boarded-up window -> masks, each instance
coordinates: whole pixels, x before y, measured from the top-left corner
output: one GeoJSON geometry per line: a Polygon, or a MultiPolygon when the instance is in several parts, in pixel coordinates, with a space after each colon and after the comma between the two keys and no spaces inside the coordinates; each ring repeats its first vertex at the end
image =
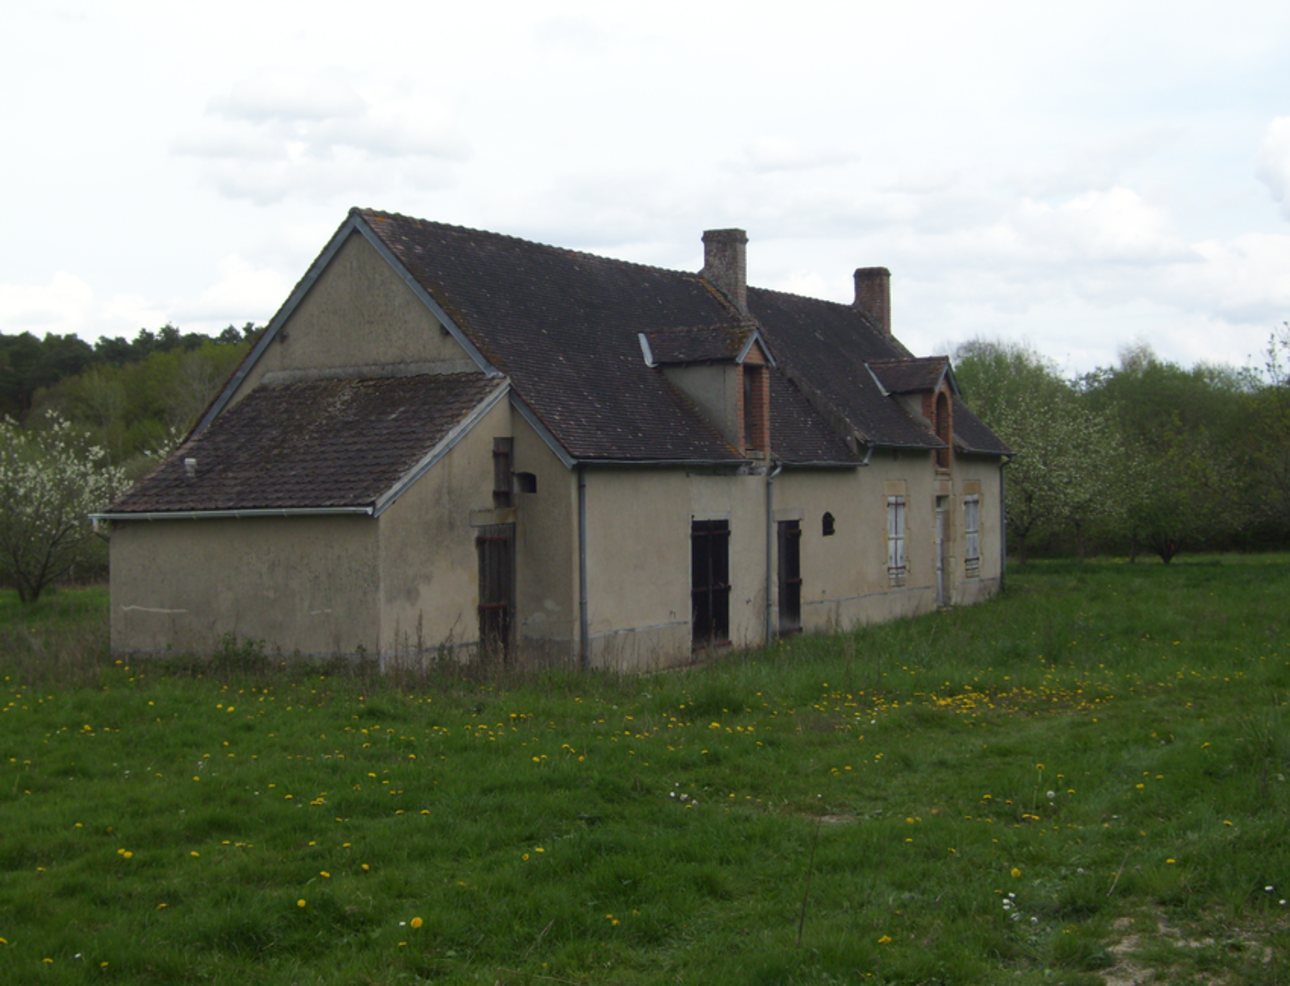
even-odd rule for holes
{"type": "Polygon", "coordinates": [[[692,638],[695,648],[729,642],[729,522],[724,520],[692,521],[692,638]]]}
{"type": "Polygon", "coordinates": [[[494,438],[493,456],[494,472],[493,499],[495,508],[507,508],[513,506],[512,484],[513,460],[513,438],[494,438]]]}
{"type": "Polygon", "coordinates": [[[969,496],[964,499],[965,561],[965,575],[970,578],[979,577],[980,561],[980,535],[979,531],[980,503],[979,496],[969,496]]]}
{"type": "Polygon", "coordinates": [[[902,496],[887,496],[888,564],[889,585],[894,586],[905,586],[907,573],[906,556],[906,499],[902,496]]]}
{"type": "Polygon", "coordinates": [[[479,570],[479,643],[481,657],[505,659],[509,654],[512,632],[512,614],[514,606],[514,523],[480,527],[476,536],[479,570]]]}
{"type": "Polygon", "coordinates": [[[801,601],[802,589],[801,566],[801,529],[799,520],[778,521],[778,577],[779,599],[779,630],[781,634],[796,632],[801,628],[801,601]]]}

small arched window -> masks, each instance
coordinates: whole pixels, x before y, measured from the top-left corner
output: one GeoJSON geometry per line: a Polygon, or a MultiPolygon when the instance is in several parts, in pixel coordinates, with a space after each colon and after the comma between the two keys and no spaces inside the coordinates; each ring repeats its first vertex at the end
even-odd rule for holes
{"type": "Polygon", "coordinates": [[[835,534],[834,521],[834,516],[829,512],[824,512],[822,519],[822,536],[831,536],[835,534]]]}

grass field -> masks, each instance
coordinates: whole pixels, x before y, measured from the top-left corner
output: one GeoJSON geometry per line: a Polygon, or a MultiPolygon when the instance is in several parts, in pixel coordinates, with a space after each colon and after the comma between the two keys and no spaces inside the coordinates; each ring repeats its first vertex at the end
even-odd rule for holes
{"type": "Polygon", "coordinates": [[[614,984],[983,983],[1126,985],[1154,973],[1162,983],[1272,984],[1290,982],[1290,606],[1290,561],[1284,555],[1179,560],[1174,565],[1040,563],[1013,574],[1007,594],[990,604],[835,636],[796,638],[764,653],[736,654],[711,667],[640,678],[554,673],[473,678],[445,673],[395,680],[343,669],[283,667],[244,645],[205,665],[113,662],[106,654],[106,596],[101,589],[59,592],[28,613],[0,598],[0,981],[7,983],[391,984],[396,983],[614,984]]]}

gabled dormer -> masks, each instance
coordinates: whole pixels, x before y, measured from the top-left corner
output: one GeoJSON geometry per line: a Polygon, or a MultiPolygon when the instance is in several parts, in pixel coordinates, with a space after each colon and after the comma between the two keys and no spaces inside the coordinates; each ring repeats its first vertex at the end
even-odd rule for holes
{"type": "Polygon", "coordinates": [[[948,356],[879,360],[868,361],[865,365],[884,395],[896,398],[911,416],[925,424],[943,444],[935,449],[937,470],[948,471],[952,462],[954,397],[958,395],[958,388],[948,356]]]}
{"type": "Polygon", "coordinates": [[[750,458],[767,458],[770,451],[770,368],[775,364],[755,323],[746,321],[735,325],[667,329],[639,334],[643,357],[649,366],[658,368],[669,382],[689,399],[732,447],[750,458]]]}

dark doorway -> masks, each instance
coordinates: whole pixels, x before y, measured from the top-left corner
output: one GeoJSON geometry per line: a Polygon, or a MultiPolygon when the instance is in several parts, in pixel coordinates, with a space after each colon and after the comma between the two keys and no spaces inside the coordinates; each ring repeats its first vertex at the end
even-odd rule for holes
{"type": "Polygon", "coordinates": [[[481,658],[505,660],[509,655],[512,642],[512,615],[514,607],[514,575],[515,565],[514,542],[514,523],[480,527],[476,537],[479,566],[479,645],[481,658]]]}
{"type": "Polygon", "coordinates": [[[729,521],[692,521],[692,641],[696,648],[729,642],[729,521]]]}
{"type": "Polygon", "coordinates": [[[778,521],[778,580],[779,602],[779,631],[781,635],[801,630],[801,532],[800,522],[796,520],[778,521]]]}

